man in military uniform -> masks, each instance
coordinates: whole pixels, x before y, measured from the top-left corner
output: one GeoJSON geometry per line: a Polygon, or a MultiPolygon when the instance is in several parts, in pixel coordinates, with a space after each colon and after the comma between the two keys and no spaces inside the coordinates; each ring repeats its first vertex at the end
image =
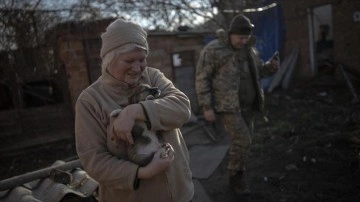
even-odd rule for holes
{"type": "Polygon", "coordinates": [[[262,88],[260,78],[272,75],[278,70],[278,60],[272,59],[265,63],[259,58],[258,53],[254,46],[252,32],[254,26],[245,15],[239,14],[232,19],[228,32],[221,30],[217,31],[218,37],[205,46],[201,53],[197,66],[196,73],[196,88],[199,105],[203,110],[206,121],[213,122],[219,117],[226,131],[230,136],[230,144],[228,168],[230,181],[230,184],[237,194],[246,194],[250,193],[246,180],[245,174],[248,155],[251,143],[251,128],[254,112],[264,112],[264,93],[262,88]]]}

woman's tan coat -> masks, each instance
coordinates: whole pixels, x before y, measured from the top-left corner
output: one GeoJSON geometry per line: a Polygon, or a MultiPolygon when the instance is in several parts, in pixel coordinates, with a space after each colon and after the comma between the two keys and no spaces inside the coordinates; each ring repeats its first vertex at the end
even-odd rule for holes
{"type": "Polygon", "coordinates": [[[100,201],[113,202],[125,202],[129,201],[138,202],[144,201],[149,202],[153,201],[160,202],[187,202],[192,199],[194,192],[194,188],[192,182],[192,175],[189,166],[189,157],[187,148],[179,128],[190,118],[190,103],[185,94],[180,91],[157,69],[146,67],[140,81],[149,84],[154,87],[158,87],[161,91],[161,95],[156,99],[142,102],[149,119],[151,130],[156,131],[161,131],[164,142],[168,142],[172,145],[175,152],[175,158],[168,170],[164,173],[160,174],[149,180],[140,180],[139,188],[135,190],[135,178],[138,165],[126,160],[125,148],[116,148],[110,139],[108,131],[110,127],[110,114],[113,110],[125,107],[128,103],[128,96],[131,90],[125,83],[115,79],[106,72],[95,82],[81,93],[76,104],[76,115],[75,126],[77,153],[86,172],[100,184],[99,196],[100,201]]]}

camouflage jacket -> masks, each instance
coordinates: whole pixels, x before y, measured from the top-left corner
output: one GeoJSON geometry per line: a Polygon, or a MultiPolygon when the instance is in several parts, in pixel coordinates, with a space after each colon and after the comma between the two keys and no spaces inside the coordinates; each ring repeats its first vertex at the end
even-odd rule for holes
{"type": "MultiPolygon", "coordinates": [[[[217,112],[236,112],[240,111],[239,93],[240,83],[240,69],[236,64],[236,53],[227,41],[227,37],[220,37],[212,41],[207,45],[204,48],[201,53],[196,69],[196,89],[199,106],[204,110],[213,109],[217,112]]],[[[270,63],[264,63],[259,57],[257,50],[252,44],[245,48],[247,49],[249,66],[253,78],[256,91],[256,98],[254,104],[253,102],[252,110],[263,112],[264,110],[264,93],[262,88],[260,78],[273,74],[270,70],[270,63]]]]}

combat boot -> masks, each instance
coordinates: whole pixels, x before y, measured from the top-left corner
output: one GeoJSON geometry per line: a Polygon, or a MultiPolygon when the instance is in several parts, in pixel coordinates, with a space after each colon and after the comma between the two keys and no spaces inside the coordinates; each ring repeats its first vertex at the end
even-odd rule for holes
{"type": "Polygon", "coordinates": [[[235,176],[230,176],[230,185],[231,187],[237,195],[248,195],[250,194],[250,190],[247,182],[247,178],[244,171],[238,171],[235,176]]]}

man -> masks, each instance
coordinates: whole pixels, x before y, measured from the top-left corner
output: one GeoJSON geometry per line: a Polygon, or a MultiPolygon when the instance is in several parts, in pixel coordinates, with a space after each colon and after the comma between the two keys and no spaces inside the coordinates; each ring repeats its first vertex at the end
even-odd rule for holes
{"type": "Polygon", "coordinates": [[[278,61],[274,58],[265,63],[260,59],[253,43],[252,31],[254,26],[246,16],[242,14],[233,17],[227,34],[224,30],[217,31],[218,38],[206,45],[202,51],[197,65],[196,76],[196,88],[199,105],[203,109],[205,121],[215,122],[218,116],[223,124],[226,132],[230,135],[230,146],[228,168],[230,181],[230,185],[237,194],[249,194],[250,192],[246,180],[245,174],[248,155],[251,143],[251,129],[254,112],[264,112],[264,95],[260,79],[265,76],[269,76],[275,73],[278,68],[278,61]]]}

